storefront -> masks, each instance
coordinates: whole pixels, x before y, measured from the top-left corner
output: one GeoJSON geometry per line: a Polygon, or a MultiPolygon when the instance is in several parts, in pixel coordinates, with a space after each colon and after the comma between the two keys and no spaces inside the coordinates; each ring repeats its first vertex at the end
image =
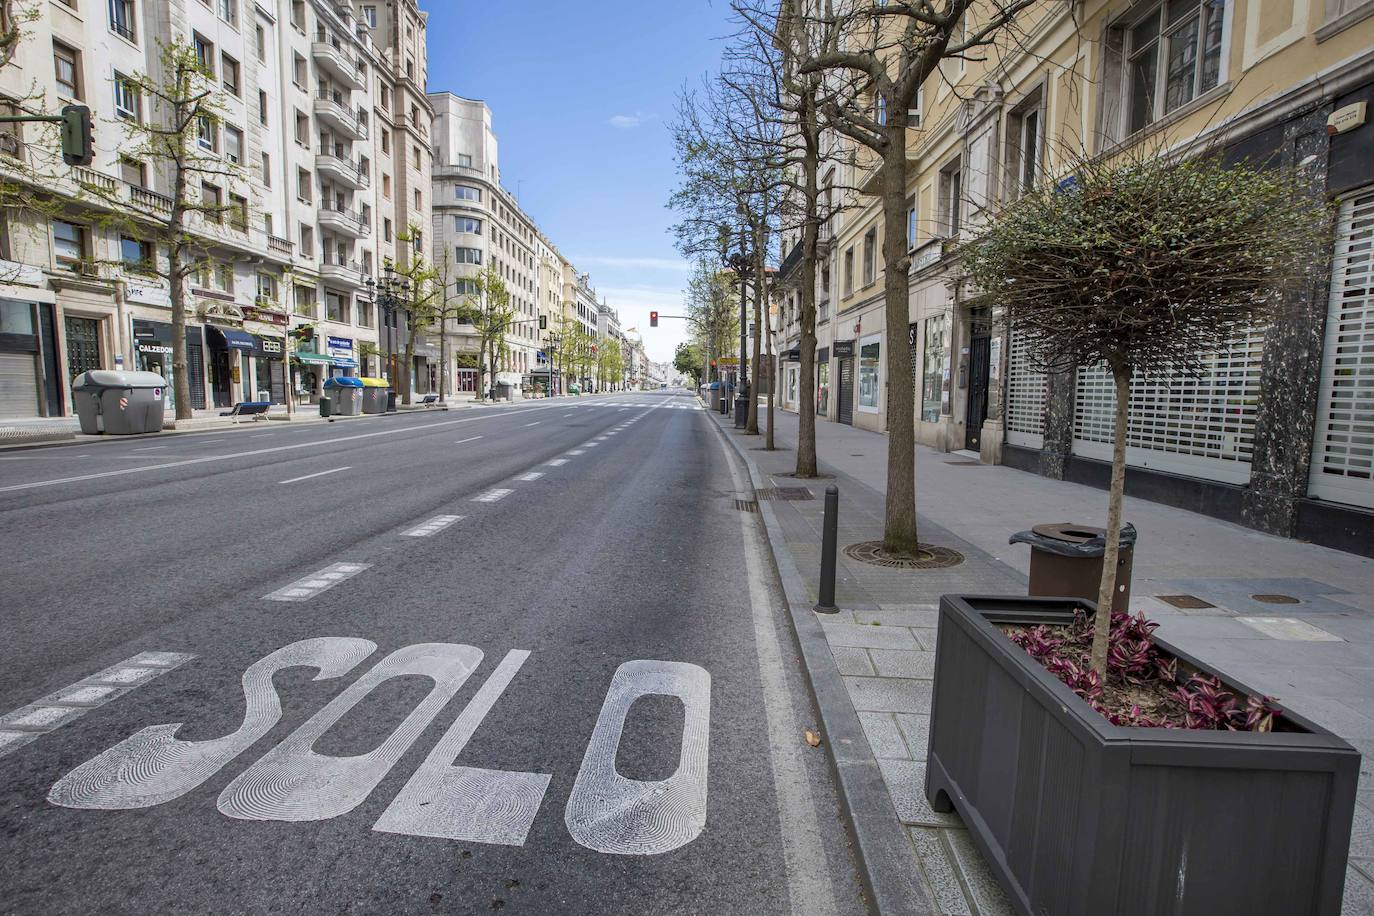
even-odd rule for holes
{"type": "Polygon", "coordinates": [[[859,348],[858,373],[857,410],[861,415],[869,415],[870,419],[860,424],[866,428],[879,428],[877,418],[880,411],[881,371],[881,335],[871,335],[861,339],[859,348]]]}
{"type": "Polygon", "coordinates": [[[837,419],[843,424],[853,425],[854,389],[854,366],[855,344],[852,340],[837,340],[833,342],[833,354],[835,363],[837,419]]]}
{"type": "Polygon", "coordinates": [[[829,359],[830,351],[829,347],[818,348],[816,355],[816,412],[818,416],[829,416],[830,387],[830,368],[829,359]]]}
{"type": "Polygon", "coordinates": [[[231,408],[236,399],[247,399],[248,380],[251,374],[250,356],[255,348],[255,342],[253,336],[242,330],[213,325],[206,325],[206,338],[210,355],[210,377],[213,402],[215,407],[224,409],[231,408]]]}
{"type": "Polygon", "coordinates": [[[302,403],[316,403],[321,393],[324,379],[328,377],[334,361],[326,355],[311,350],[299,350],[291,354],[293,388],[297,400],[302,403]]]}
{"type": "Polygon", "coordinates": [[[0,298],[0,417],[17,417],[60,416],[62,412],[62,387],[56,369],[56,343],[53,331],[53,307],[52,303],[0,298]]]}
{"type": "Polygon", "coordinates": [[[253,338],[255,345],[251,355],[254,363],[253,386],[250,396],[253,401],[269,401],[274,404],[284,404],[286,399],[285,356],[284,339],[264,336],[254,334],[253,338]]]}
{"type": "MultiPolygon", "coordinates": [[[[137,370],[157,373],[168,381],[164,396],[168,412],[175,412],[175,382],[173,365],[172,326],[168,323],[135,318],[131,321],[137,370]]],[[[192,409],[206,409],[204,333],[202,327],[188,325],[185,330],[188,376],[192,409]]]]}

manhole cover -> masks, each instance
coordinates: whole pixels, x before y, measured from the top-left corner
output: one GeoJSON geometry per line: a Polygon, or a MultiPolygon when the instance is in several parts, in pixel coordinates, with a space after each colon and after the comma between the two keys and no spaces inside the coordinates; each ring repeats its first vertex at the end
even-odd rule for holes
{"type": "Polygon", "coordinates": [[[903,569],[927,569],[951,567],[961,564],[965,558],[960,553],[949,548],[928,544],[919,544],[917,556],[891,554],[885,550],[881,541],[871,541],[851,545],[843,550],[846,556],[864,563],[890,568],[903,569]]]}
{"type": "Polygon", "coordinates": [[[745,512],[756,513],[758,510],[758,504],[755,500],[735,499],[734,504],[736,509],[745,512]]]}
{"type": "Polygon", "coordinates": [[[1301,600],[1295,597],[1281,594],[1256,594],[1249,596],[1254,600],[1261,603],[1270,604],[1299,604],[1301,600]]]}
{"type": "Polygon", "coordinates": [[[755,490],[758,499],[770,499],[792,501],[814,500],[814,495],[807,487],[775,487],[755,490]]]}
{"type": "Polygon", "coordinates": [[[1154,597],[1179,609],[1204,609],[1216,606],[1196,596],[1188,595],[1160,595],[1154,597]]]}

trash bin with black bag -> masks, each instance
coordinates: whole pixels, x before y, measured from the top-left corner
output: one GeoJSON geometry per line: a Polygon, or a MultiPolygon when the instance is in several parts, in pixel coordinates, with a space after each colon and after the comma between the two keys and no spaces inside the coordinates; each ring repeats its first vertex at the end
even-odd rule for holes
{"type": "MultiPolygon", "coordinates": [[[[1076,597],[1096,601],[1099,595],[1106,542],[1106,529],[1070,523],[1054,523],[1033,526],[1031,530],[1018,532],[1010,537],[1009,543],[1028,543],[1032,549],[1029,579],[1029,596],[1076,597]]],[[[1133,550],[1137,535],[1134,525],[1126,524],[1121,528],[1117,565],[1116,588],[1112,604],[1112,611],[1128,612],[1133,561],[1133,550]]]]}

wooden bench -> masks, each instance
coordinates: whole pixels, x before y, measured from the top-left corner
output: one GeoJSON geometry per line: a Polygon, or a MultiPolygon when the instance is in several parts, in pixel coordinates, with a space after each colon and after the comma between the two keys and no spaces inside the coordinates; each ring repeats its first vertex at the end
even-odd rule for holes
{"type": "Polygon", "coordinates": [[[236,424],[241,417],[251,417],[255,420],[267,419],[266,415],[271,406],[271,401],[260,401],[256,402],[237,402],[230,411],[221,411],[220,416],[232,417],[236,424]]]}

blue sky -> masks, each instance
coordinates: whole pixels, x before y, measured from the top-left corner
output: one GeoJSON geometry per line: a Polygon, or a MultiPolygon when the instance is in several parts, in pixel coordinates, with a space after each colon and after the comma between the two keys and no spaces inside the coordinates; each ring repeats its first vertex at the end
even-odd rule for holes
{"type": "Polygon", "coordinates": [[[676,251],[669,230],[675,216],[664,206],[676,179],[669,129],[680,88],[718,66],[722,38],[731,30],[727,0],[662,0],[646,3],[629,0],[558,0],[482,3],[421,1],[429,13],[429,89],[482,99],[492,108],[504,182],[550,238],[620,313],[623,327],[638,327],[651,359],[667,362],[685,333],[684,322],[665,320],[657,330],[648,327],[649,310],[679,313],[688,268],[676,251]]]}

